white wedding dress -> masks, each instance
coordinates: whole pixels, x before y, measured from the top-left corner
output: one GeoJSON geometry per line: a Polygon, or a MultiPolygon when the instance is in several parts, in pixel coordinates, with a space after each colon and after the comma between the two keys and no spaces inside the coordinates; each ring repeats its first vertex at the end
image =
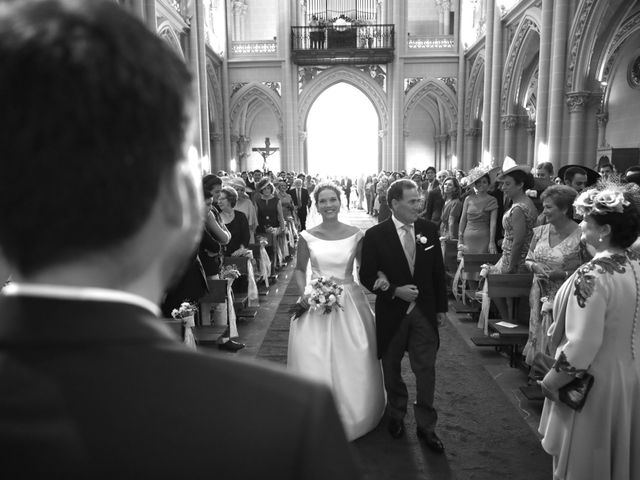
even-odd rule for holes
{"type": "Polygon", "coordinates": [[[357,246],[363,235],[361,231],[345,239],[332,241],[320,239],[304,230],[301,234],[309,246],[312,279],[320,276],[333,277],[335,282],[345,287],[339,301],[343,308],[333,310],[328,315],[312,309],[291,322],[288,350],[288,366],[290,370],[325,383],[331,388],[348,439],[353,440],[374,429],[382,417],[385,407],[385,397],[381,366],[377,356],[374,316],[361,286],[354,281],[353,270],[357,246]]]}

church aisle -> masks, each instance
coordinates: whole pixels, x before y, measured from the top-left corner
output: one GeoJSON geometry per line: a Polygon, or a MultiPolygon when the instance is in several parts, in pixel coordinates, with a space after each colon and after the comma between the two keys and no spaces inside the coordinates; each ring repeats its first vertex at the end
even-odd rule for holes
{"type": "MultiPolygon", "coordinates": [[[[550,478],[551,458],[543,452],[532,424],[528,425],[524,418],[532,416],[508,398],[510,390],[518,388],[513,385],[500,385],[496,378],[505,374],[522,382],[523,372],[507,368],[507,359],[494,353],[468,346],[459,324],[464,321],[450,313],[451,321],[441,329],[441,344],[437,364],[436,406],[440,413],[438,431],[446,447],[445,455],[435,455],[417,440],[411,408],[405,420],[407,434],[403,439],[393,440],[387,432],[384,419],[376,429],[352,444],[366,479],[481,479],[492,480],[499,478],[534,480],[550,478]]],[[[240,325],[241,338],[249,345],[239,356],[253,357],[257,361],[270,361],[285,365],[289,326],[288,308],[297,300],[296,288],[290,282],[295,261],[291,262],[280,274],[277,282],[261,300],[261,310],[253,323],[240,325]]],[[[366,229],[377,221],[359,209],[341,213],[341,220],[366,229]]],[[[403,367],[412,403],[415,393],[414,380],[406,356],[403,367]]]]}

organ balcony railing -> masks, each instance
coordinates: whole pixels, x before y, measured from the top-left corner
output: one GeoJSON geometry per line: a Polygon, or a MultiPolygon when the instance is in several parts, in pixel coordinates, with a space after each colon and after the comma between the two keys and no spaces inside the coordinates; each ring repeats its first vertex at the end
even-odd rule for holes
{"type": "Polygon", "coordinates": [[[395,45],[394,32],[394,24],[377,24],[379,25],[319,26],[297,26],[291,27],[291,41],[292,59],[295,64],[302,65],[320,65],[346,63],[353,64],[372,63],[379,64],[393,61],[395,45]]]}

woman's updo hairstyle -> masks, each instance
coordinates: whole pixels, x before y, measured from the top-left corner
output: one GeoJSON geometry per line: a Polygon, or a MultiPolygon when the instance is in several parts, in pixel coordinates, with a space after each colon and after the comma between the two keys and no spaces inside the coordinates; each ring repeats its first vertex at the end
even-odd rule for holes
{"type": "Polygon", "coordinates": [[[534,184],[534,179],[532,174],[521,170],[514,170],[504,174],[504,176],[508,176],[512,178],[517,184],[523,184],[522,190],[525,191],[533,188],[534,184]]]}
{"type": "Polygon", "coordinates": [[[339,203],[341,203],[341,193],[337,186],[333,183],[329,182],[321,182],[314,187],[313,193],[316,204],[318,203],[319,195],[323,190],[329,190],[333,191],[336,195],[338,199],[339,203]]]}
{"type": "Polygon", "coordinates": [[[611,230],[610,242],[612,246],[624,249],[629,248],[638,238],[640,231],[640,188],[634,184],[620,185],[604,182],[599,184],[597,188],[590,189],[582,193],[575,202],[578,212],[590,218],[599,226],[609,225],[611,230]]]}

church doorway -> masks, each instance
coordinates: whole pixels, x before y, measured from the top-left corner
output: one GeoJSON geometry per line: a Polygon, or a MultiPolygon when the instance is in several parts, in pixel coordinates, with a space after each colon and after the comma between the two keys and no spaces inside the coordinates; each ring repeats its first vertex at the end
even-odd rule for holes
{"type": "Polygon", "coordinates": [[[307,144],[308,174],[326,177],[339,177],[347,176],[353,179],[377,173],[379,153],[379,118],[372,102],[361,90],[344,81],[331,86],[319,95],[311,107],[307,119],[306,129],[307,133],[307,144]]]}

